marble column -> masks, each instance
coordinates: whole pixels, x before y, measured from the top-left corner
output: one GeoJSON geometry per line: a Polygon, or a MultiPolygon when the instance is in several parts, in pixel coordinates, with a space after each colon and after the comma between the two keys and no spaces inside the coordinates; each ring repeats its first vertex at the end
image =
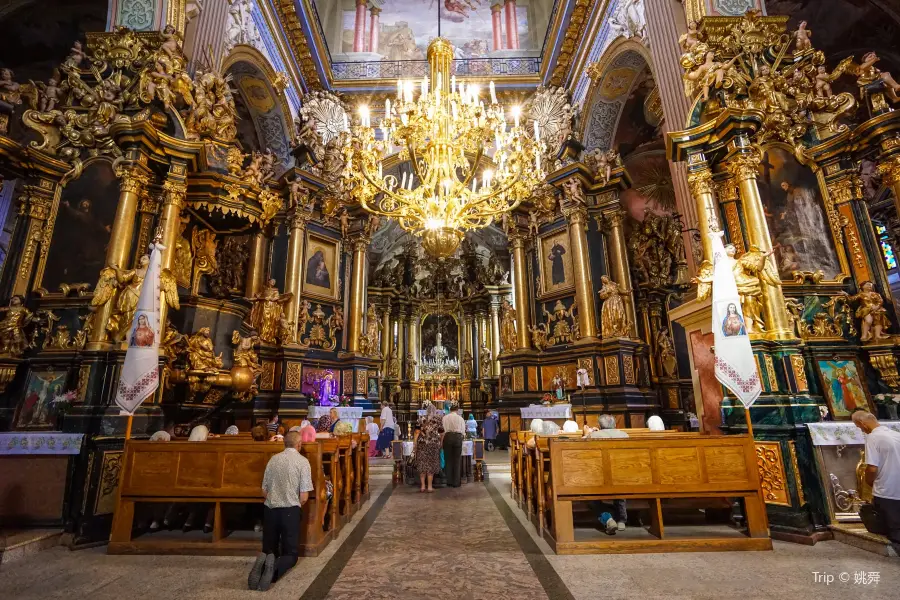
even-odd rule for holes
{"type": "Polygon", "coordinates": [[[350,297],[349,312],[347,322],[348,332],[347,347],[349,352],[357,354],[360,350],[360,335],[363,330],[363,316],[366,311],[365,305],[367,254],[369,239],[361,235],[353,243],[352,268],[350,286],[350,297]]]}
{"type": "Polygon", "coordinates": [[[356,10],[354,32],[353,52],[365,52],[365,25],[367,9],[367,0],[356,0],[356,10]]]}
{"type": "MultiPolygon", "coordinates": [[[[758,170],[761,157],[758,153],[749,149],[738,152],[728,159],[727,167],[737,180],[739,197],[742,205],[747,231],[748,243],[766,254],[772,251],[772,243],[757,182],[758,170]]],[[[788,319],[780,281],[775,284],[762,284],[763,317],[766,329],[765,334],[766,339],[787,340],[796,338],[788,319]]],[[[775,258],[771,256],[765,259],[774,267],[775,258]]]]}
{"type": "Polygon", "coordinates": [[[249,261],[246,275],[245,296],[251,298],[263,290],[267,272],[268,250],[268,244],[269,240],[264,231],[259,231],[252,235],[249,261]]]}
{"type": "MultiPolygon", "coordinates": [[[[161,254],[161,269],[172,269],[174,259],[177,236],[179,235],[180,216],[186,197],[187,185],[182,176],[175,175],[170,171],[169,175],[163,186],[163,203],[161,217],[162,241],[165,248],[161,254]]],[[[168,306],[163,298],[160,303],[160,327],[164,330],[167,317],[168,306]]],[[[171,165],[184,174],[187,170],[184,165],[171,165]]]]}
{"type": "Polygon", "coordinates": [[[604,218],[609,227],[607,244],[609,265],[611,278],[615,281],[623,298],[629,326],[629,338],[638,339],[637,330],[637,321],[633,291],[631,286],[630,269],[623,225],[626,212],[619,207],[603,213],[604,218]]]}
{"type": "MultiPolygon", "coordinates": [[[[654,65],[653,72],[659,91],[664,117],[664,133],[684,129],[691,106],[691,100],[685,95],[682,75],[684,71],[680,64],[681,50],[678,42],[680,35],[686,31],[684,11],[680,0],[656,0],[643,3],[648,36],[652,40],[654,65]]],[[[683,164],[669,161],[676,201],[677,210],[682,214],[685,229],[698,228],[698,213],[691,197],[687,171],[683,164]]],[[[685,247],[690,271],[695,272],[699,265],[694,264],[690,232],[685,232],[685,247]]]]}
{"type": "Polygon", "coordinates": [[[516,4],[515,0],[506,0],[505,4],[506,28],[507,49],[511,50],[515,50],[519,49],[518,30],[518,26],[516,14],[516,4]]]}
{"type": "Polygon", "coordinates": [[[704,155],[699,153],[688,156],[688,166],[689,172],[688,181],[696,210],[697,226],[701,237],[702,257],[702,262],[709,262],[710,270],[712,266],[712,245],[708,234],[712,231],[721,231],[717,214],[716,201],[713,188],[712,173],[704,155]]]}
{"type": "MultiPolygon", "coordinates": [[[[289,230],[288,257],[285,275],[285,291],[294,294],[285,307],[285,319],[296,325],[301,301],[301,294],[303,278],[304,256],[304,241],[306,225],[310,215],[296,207],[289,217],[289,230]]],[[[294,340],[305,332],[299,332],[295,330],[293,334],[294,340]]]]}
{"type": "Polygon", "coordinates": [[[569,234],[576,291],[577,315],[581,336],[580,340],[597,340],[597,331],[594,293],[594,286],[591,275],[590,262],[590,254],[587,242],[586,230],[587,222],[587,209],[581,205],[575,205],[563,209],[569,224],[569,234]]]}
{"type": "Polygon", "coordinates": [[[490,310],[490,346],[491,354],[494,359],[493,364],[493,371],[499,378],[500,370],[500,364],[497,358],[499,356],[501,347],[500,336],[500,298],[492,299],[490,310]]]}
{"type": "MultiPolygon", "coordinates": [[[[149,177],[144,170],[136,166],[132,166],[120,170],[120,193],[106,254],[105,266],[114,266],[124,269],[128,268],[133,238],[134,227],[142,191],[149,182],[149,177]]],[[[114,302],[110,301],[100,307],[94,314],[88,349],[100,349],[108,342],[107,327],[115,306],[114,302]]],[[[139,253],[147,252],[146,248],[138,248],[139,253]]]]}
{"type": "Polygon", "coordinates": [[[528,278],[526,264],[527,264],[525,248],[526,241],[524,232],[511,230],[509,236],[512,246],[512,264],[514,276],[516,306],[517,348],[521,350],[531,350],[531,340],[529,329],[531,322],[531,301],[529,297],[528,278]]]}
{"type": "Polygon", "coordinates": [[[369,52],[376,53],[378,52],[379,45],[380,23],[379,16],[382,10],[377,7],[372,7],[370,10],[370,21],[369,44],[369,52]]]}
{"type": "Polygon", "coordinates": [[[493,37],[493,51],[498,51],[503,49],[502,30],[502,15],[501,17],[502,6],[501,2],[497,0],[491,6],[492,29],[493,37]]]}

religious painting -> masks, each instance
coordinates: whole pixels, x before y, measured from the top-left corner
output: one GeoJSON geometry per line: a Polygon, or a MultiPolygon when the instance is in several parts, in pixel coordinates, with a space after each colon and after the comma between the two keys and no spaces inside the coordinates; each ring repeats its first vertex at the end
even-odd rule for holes
{"type": "Polygon", "coordinates": [[[564,229],[541,237],[539,247],[540,254],[538,258],[541,288],[540,292],[542,296],[569,291],[574,288],[573,263],[568,230],[564,229]]]}
{"type": "Polygon", "coordinates": [[[824,395],[828,403],[832,415],[835,420],[849,419],[856,409],[871,411],[872,407],[869,402],[865,386],[860,377],[858,362],[852,359],[842,359],[832,360],[818,359],[817,364],[821,376],[824,395]]]}
{"type": "Polygon", "coordinates": [[[138,312],[136,316],[137,320],[136,325],[132,333],[129,344],[132,347],[153,347],[155,340],[155,333],[150,320],[152,316],[148,313],[144,312],[138,312]]]}
{"type": "Polygon", "coordinates": [[[376,398],[379,396],[379,392],[378,379],[375,377],[368,377],[368,389],[367,396],[370,398],[376,398]]]}
{"type": "Polygon", "coordinates": [[[720,319],[721,323],[722,332],[725,337],[735,337],[747,335],[744,319],[736,303],[728,301],[727,306],[719,307],[721,315],[720,319]]]}
{"type": "Polygon", "coordinates": [[[456,60],[533,56],[540,55],[555,0],[534,0],[494,11],[489,0],[384,0],[378,3],[379,13],[351,3],[328,0],[314,0],[315,10],[333,62],[425,61],[428,43],[439,35],[453,42],[456,60]]]}
{"type": "Polygon", "coordinates": [[[339,296],[339,285],[340,242],[332,239],[309,232],[307,236],[303,281],[303,295],[320,298],[327,300],[336,300],[339,296]]]}
{"type": "Polygon", "coordinates": [[[764,153],[759,169],[759,188],[775,252],[777,266],[783,280],[793,280],[793,271],[815,272],[821,270],[827,280],[834,280],[843,270],[836,250],[818,181],[812,171],[800,164],[791,153],[780,147],[770,146],[764,153]]]}
{"type": "Polygon", "coordinates": [[[19,405],[15,420],[15,428],[20,430],[37,429],[53,429],[55,420],[55,410],[53,404],[54,398],[64,393],[67,374],[66,370],[43,369],[29,372],[24,392],[24,398],[19,405]]]}
{"type": "Polygon", "coordinates": [[[420,369],[424,375],[459,374],[459,325],[453,316],[442,314],[429,314],[423,320],[421,326],[421,356],[420,369]]]}
{"type": "MultiPolygon", "coordinates": [[[[35,285],[46,289],[51,292],[59,292],[60,284],[87,283],[95,285],[100,271],[105,265],[106,251],[114,220],[119,197],[119,183],[108,161],[98,161],[86,168],[82,176],[68,184],[60,195],[52,237],[42,276],[38,277],[35,285]]],[[[118,265],[127,269],[130,265],[118,265]]]]}

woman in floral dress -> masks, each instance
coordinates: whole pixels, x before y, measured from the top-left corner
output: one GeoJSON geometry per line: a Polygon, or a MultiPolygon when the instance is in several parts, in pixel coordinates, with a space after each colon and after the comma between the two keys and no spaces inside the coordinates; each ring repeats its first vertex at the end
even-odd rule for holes
{"type": "Polygon", "coordinates": [[[415,466],[419,473],[420,483],[420,492],[432,493],[434,491],[432,485],[434,475],[441,471],[440,460],[440,452],[443,437],[442,416],[431,403],[426,402],[426,415],[420,418],[419,427],[415,437],[415,466]]]}

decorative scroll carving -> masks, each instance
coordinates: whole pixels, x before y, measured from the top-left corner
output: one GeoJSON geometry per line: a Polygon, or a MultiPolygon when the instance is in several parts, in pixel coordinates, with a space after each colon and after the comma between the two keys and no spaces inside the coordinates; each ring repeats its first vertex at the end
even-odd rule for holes
{"type": "Polygon", "coordinates": [[[765,503],[790,506],[790,501],[787,494],[786,479],[780,444],[779,442],[756,442],[757,466],[765,503]]]}

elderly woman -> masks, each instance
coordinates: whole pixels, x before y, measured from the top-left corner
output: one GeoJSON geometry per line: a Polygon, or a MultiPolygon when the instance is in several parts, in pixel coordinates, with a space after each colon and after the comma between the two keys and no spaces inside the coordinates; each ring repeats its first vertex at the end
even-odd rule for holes
{"type": "Polygon", "coordinates": [[[380,425],[381,429],[377,441],[376,447],[377,451],[381,452],[384,458],[390,458],[391,445],[394,439],[395,431],[395,423],[392,409],[388,400],[382,400],[382,410],[380,416],[380,425]]]}
{"type": "Polygon", "coordinates": [[[373,416],[366,416],[366,430],[369,436],[369,440],[368,457],[372,458],[378,456],[377,443],[380,431],[378,424],[374,423],[373,416]]]}
{"type": "Polygon", "coordinates": [[[320,433],[326,432],[328,433],[332,433],[336,424],[340,419],[337,408],[331,408],[328,415],[324,415],[320,417],[316,426],[316,431],[320,433]]]}
{"type": "Polygon", "coordinates": [[[420,483],[420,492],[433,493],[433,476],[441,471],[440,460],[440,453],[444,432],[442,420],[443,415],[437,411],[432,403],[426,401],[426,414],[419,419],[419,428],[415,435],[414,441],[415,455],[414,464],[419,473],[420,483]]]}

